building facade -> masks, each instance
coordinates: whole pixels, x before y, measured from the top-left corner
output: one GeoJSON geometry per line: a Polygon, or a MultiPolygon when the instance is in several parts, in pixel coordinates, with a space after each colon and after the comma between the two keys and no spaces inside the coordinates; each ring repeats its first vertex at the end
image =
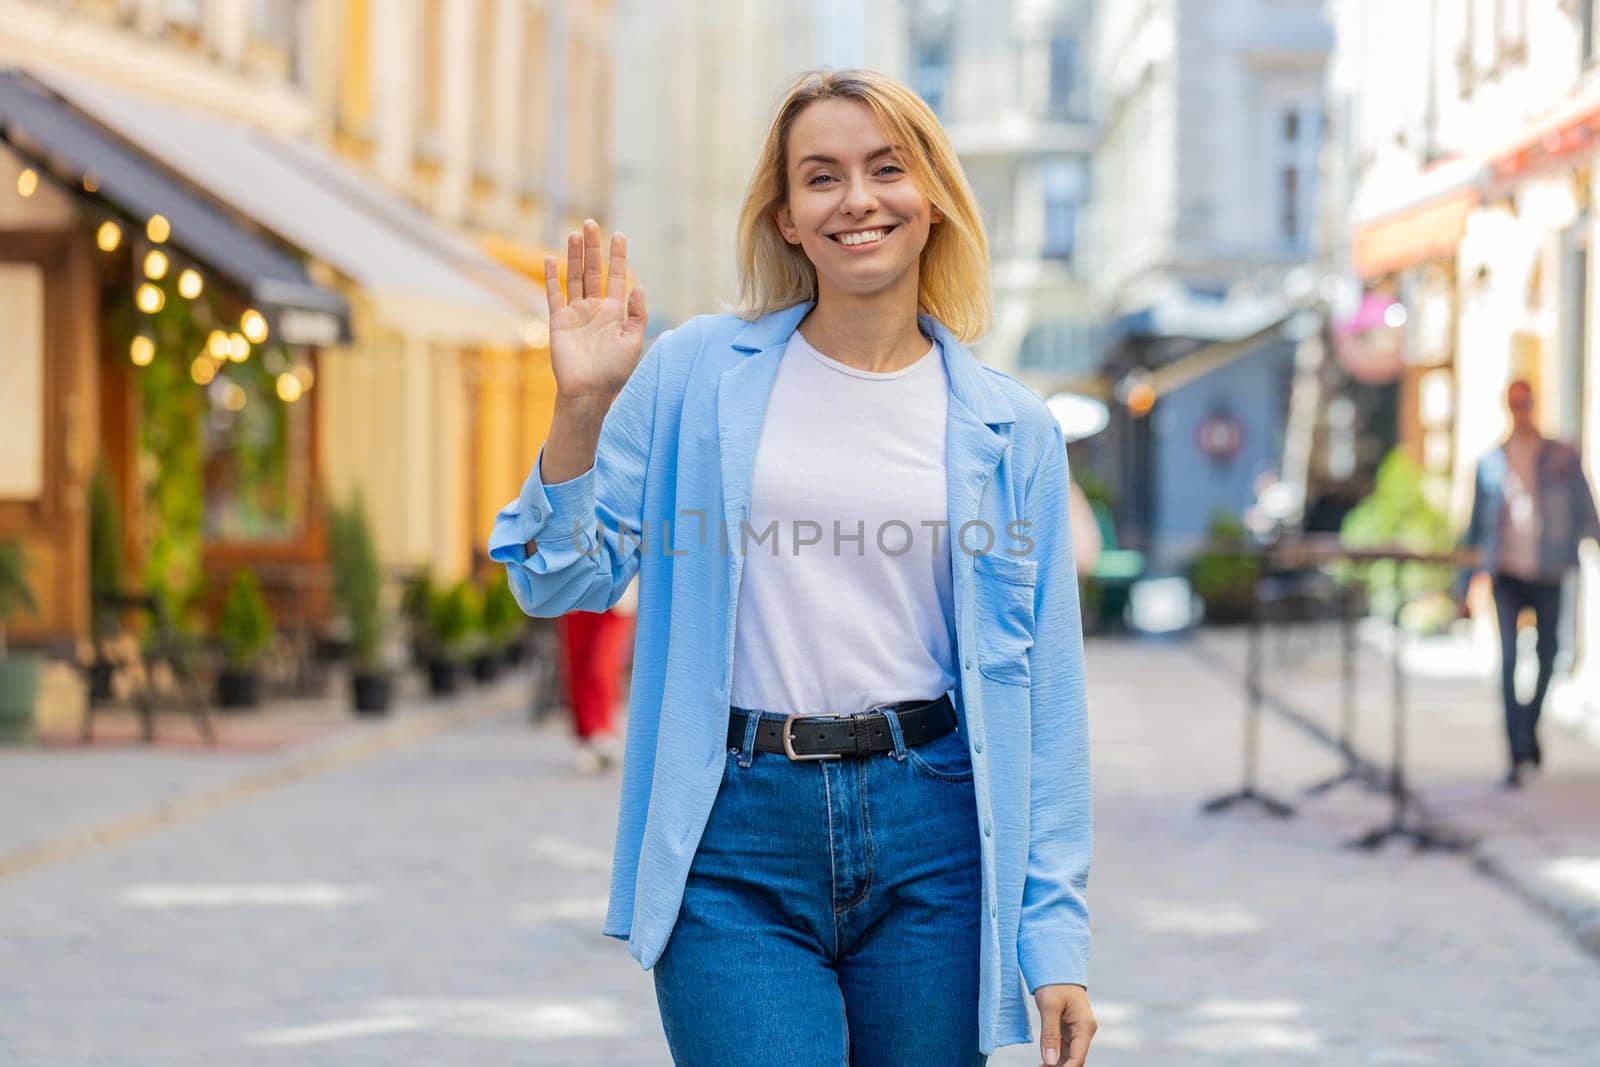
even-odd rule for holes
{"type": "MultiPolygon", "coordinates": [[[[1600,463],[1600,401],[1593,323],[1597,294],[1590,256],[1596,234],[1593,181],[1600,128],[1596,6],[1588,0],[1442,0],[1412,7],[1344,0],[1333,7],[1339,42],[1330,88],[1339,121],[1337,172],[1351,211],[1344,254],[1365,288],[1399,304],[1405,379],[1402,407],[1402,442],[1424,470],[1434,500],[1464,525],[1476,462],[1506,433],[1505,387],[1519,377],[1533,384],[1542,431],[1578,444],[1591,475],[1600,463]]],[[[1591,718],[1600,712],[1600,567],[1590,553],[1573,590],[1574,622],[1564,643],[1576,658],[1576,673],[1551,696],[1557,709],[1591,718]]]]}

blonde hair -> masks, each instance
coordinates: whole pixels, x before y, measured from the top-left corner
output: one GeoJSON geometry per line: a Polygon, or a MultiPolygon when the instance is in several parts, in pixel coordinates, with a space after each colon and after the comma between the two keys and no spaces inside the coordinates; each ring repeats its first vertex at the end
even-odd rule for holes
{"type": "Polygon", "coordinates": [[[785,241],[774,217],[788,202],[787,138],[803,109],[823,98],[853,100],[868,106],[891,143],[899,147],[908,172],[944,221],[933,225],[919,261],[919,309],[935,317],[958,338],[969,343],[987,331],[992,313],[988,247],[977,202],[948,138],[932,110],[914,92],[888,76],[872,70],[814,70],[801,75],[788,90],[767,133],[740,212],[736,239],[741,293],[739,316],[749,319],[817,297],[816,270],[802,249],[785,241]]]}

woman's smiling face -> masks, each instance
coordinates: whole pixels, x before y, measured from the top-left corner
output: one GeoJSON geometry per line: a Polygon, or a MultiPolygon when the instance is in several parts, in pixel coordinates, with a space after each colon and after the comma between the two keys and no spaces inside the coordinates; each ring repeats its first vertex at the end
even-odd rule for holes
{"type": "Polygon", "coordinates": [[[830,288],[862,296],[885,290],[915,270],[932,225],[942,220],[906,169],[902,149],[889,143],[870,108],[858,101],[833,98],[810,103],[795,119],[786,146],[789,190],[787,204],[775,217],[785,239],[800,246],[817,271],[819,289],[830,288]]]}

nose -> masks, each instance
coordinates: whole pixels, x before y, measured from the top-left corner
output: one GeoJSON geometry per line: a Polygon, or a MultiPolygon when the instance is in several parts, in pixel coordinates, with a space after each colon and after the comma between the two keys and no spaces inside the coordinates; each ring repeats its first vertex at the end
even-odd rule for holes
{"type": "Polygon", "coordinates": [[[851,178],[848,184],[842,209],[845,213],[857,216],[867,216],[876,209],[877,201],[867,182],[860,178],[851,178]]]}

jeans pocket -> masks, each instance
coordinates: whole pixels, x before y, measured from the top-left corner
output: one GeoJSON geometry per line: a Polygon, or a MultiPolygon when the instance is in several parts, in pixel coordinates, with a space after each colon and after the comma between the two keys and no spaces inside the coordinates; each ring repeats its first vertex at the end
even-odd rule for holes
{"type": "Polygon", "coordinates": [[[979,670],[987,677],[1001,683],[1024,686],[1030,684],[1029,652],[1034,642],[1034,603],[1037,561],[1013,559],[992,553],[974,557],[973,572],[978,619],[977,648],[979,670]]]}
{"type": "Polygon", "coordinates": [[[908,761],[915,771],[928,778],[943,782],[958,783],[970,783],[973,778],[973,770],[965,741],[959,730],[953,730],[944,737],[917,747],[907,749],[908,761]]]}

